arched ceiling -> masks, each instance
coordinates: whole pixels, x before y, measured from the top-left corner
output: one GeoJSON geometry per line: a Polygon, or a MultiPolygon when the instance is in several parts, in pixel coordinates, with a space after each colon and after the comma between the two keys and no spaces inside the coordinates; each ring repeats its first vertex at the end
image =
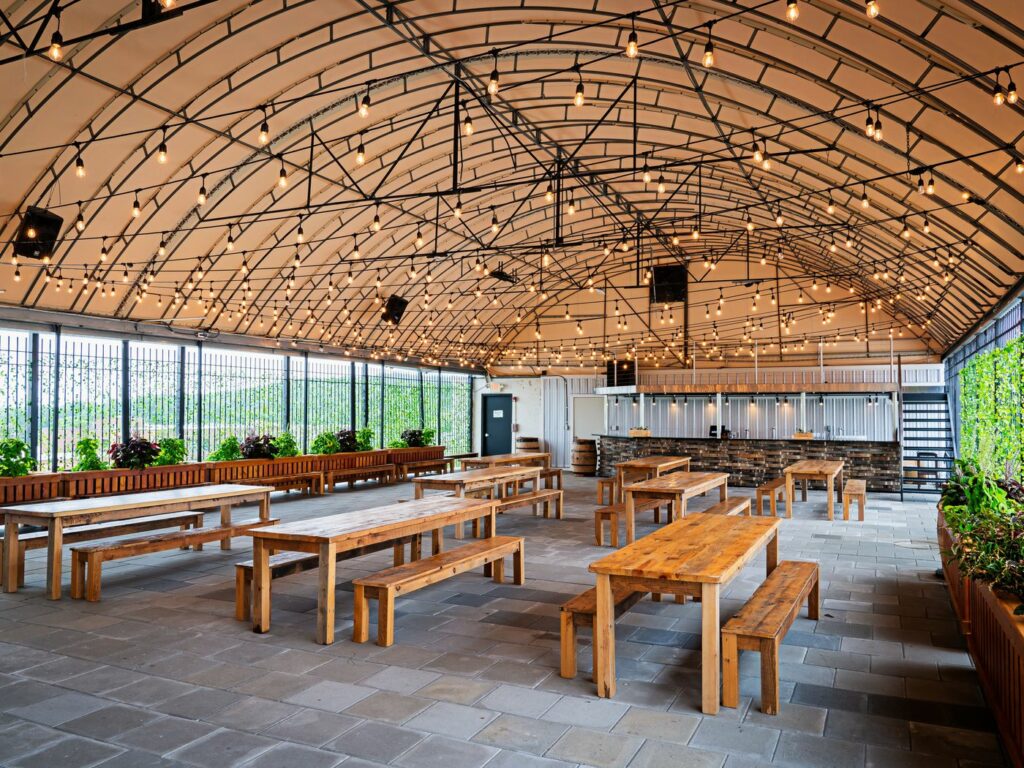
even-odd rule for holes
{"type": "Polygon", "coordinates": [[[1024,8],[1018,0],[879,0],[880,16],[870,19],[861,0],[799,0],[799,18],[787,19],[787,0],[574,3],[431,2],[179,0],[143,25],[141,5],[107,0],[2,0],[0,24],[0,159],[4,304],[168,324],[181,330],[258,335],[361,355],[492,367],[573,367],[632,354],[648,365],[682,365],[694,349],[702,360],[761,359],[786,360],[824,353],[849,359],[894,351],[909,356],[936,356],[951,346],[1019,283],[1024,265],[1024,179],[1014,160],[1024,152],[1024,101],[995,106],[992,91],[1024,76],[1024,8]],[[63,215],[65,231],[49,264],[10,258],[22,214],[32,204],[63,215]],[[663,307],[648,302],[647,269],[671,263],[688,264],[690,302],[663,307]],[[411,302],[396,329],[380,321],[381,300],[395,294],[411,302]],[[46,55],[59,10],[61,61],[46,55]],[[884,128],[880,142],[864,134],[867,116],[884,128]],[[632,30],[640,43],[637,58],[623,53],[632,30]],[[752,159],[754,144],[769,155],[770,171],[752,159]],[[489,73],[497,68],[500,88],[488,94],[489,73]],[[712,67],[703,60],[709,38],[715,50],[712,67]],[[270,130],[265,147],[258,138],[264,118],[270,130]],[[500,266],[516,283],[493,279],[500,266]],[[572,103],[581,82],[585,104],[572,103]]]}

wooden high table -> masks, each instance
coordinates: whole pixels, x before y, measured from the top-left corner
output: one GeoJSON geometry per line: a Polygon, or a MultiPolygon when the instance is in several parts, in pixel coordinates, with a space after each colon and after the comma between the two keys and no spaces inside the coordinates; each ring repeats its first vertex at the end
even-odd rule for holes
{"type": "Polygon", "coordinates": [[[642,473],[647,480],[677,470],[689,471],[692,458],[681,456],[649,456],[616,463],[616,480],[619,491],[619,502],[623,501],[624,495],[623,491],[627,473],[642,473]]]}
{"type": "Polygon", "coordinates": [[[521,465],[529,465],[538,466],[548,469],[550,460],[550,452],[530,452],[528,453],[516,453],[500,454],[462,459],[463,468],[484,467],[499,467],[521,465]]]}
{"type": "MultiPolygon", "coordinates": [[[[18,524],[45,525],[48,531],[47,552],[47,591],[49,599],[58,600],[61,595],[63,529],[67,527],[124,520],[171,513],[219,508],[221,512],[221,525],[230,526],[232,506],[255,501],[260,504],[259,519],[269,520],[271,487],[219,484],[127,494],[6,506],[1,511],[4,517],[5,592],[18,591],[18,524]]],[[[221,542],[221,549],[230,549],[230,537],[221,542]]]]}
{"type": "Polygon", "coordinates": [[[762,549],[766,551],[767,573],[771,574],[778,562],[777,532],[782,520],[776,518],[734,517],[695,514],[677,521],[610,555],[591,564],[589,569],[596,577],[596,614],[593,625],[594,675],[598,696],[612,698],[616,691],[615,650],[615,608],[613,592],[618,585],[645,592],[697,596],[701,598],[702,712],[716,715],[720,705],[720,600],[721,592],[762,549]]]}
{"type": "Polygon", "coordinates": [[[452,524],[460,528],[465,521],[485,518],[485,536],[493,536],[495,531],[495,502],[489,499],[472,499],[447,496],[433,497],[329,516],[252,529],[253,545],[253,631],[264,634],[270,627],[270,590],[271,576],[269,558],[275,552],[286,550],[319,554],[318,603],[316,641],[321,644],[334,643],[336,562],[338,553],[430,532],[434,534],[434,552],[438,552],[443,546],[443,528],[452,524]]]}
{"type": "Polygon", "coordinates": [[[675,520],[684,517],[686,512],[686,501],[694,496],[705,493],[715,488],[719,488],[720,500],[725,501],[728,496],[727,482],[729,477],[728,473],[696,472],[675,472],[625,486],[625,512],[626,544],[631,544],[635,539],[635,497],[648,498],[668,498],[672,500],[671,520],[675,520]]]}
{"type": "Polygon", "coordinates": [[[842,493],[843,483],[844,462],[840,460],[802,460],[789,466],[784,470],[786,481],[786,518],[792,518],[792,507],[795,491],[795,480],[802,480],[819,479],[825,481],[827,496],[827,507],[829,520],[834,520],[834,506],[837,495],[842,493]]]}
{"type": "MultiPolygon", "coordinates": [[[[450,491],[457,497],[465,497],[485,490],[490,497],[504,498],[508,485],[514,485],[517,489],[520,483],[531,481],[538,487],[541,467],[535,466],[499,466],[437,475],[414,477],[413,481],[415,485],[415,499],[422,499],[426,490],[450,491]]],[[[462,539],[464,535],[462,523],[455,526],[455,538],[462,539]]]]}

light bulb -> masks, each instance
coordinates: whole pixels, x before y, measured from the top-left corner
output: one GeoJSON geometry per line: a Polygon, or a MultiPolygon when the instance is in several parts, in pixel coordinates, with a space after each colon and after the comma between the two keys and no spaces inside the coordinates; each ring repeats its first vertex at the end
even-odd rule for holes
{"type": "Polygon", "coordinates": [[[133,201],[132,210],[132,218],[138,218],[141,211],[141,207],[137,195],[136,195],[133,201]]]}
{"type": "Polygon", "coordinates": [[[1008,85],[1006,91],[1006,99],[1007,103],[1012,105],[1016,104],[1019,98],[1015,82],[1011,80],[1008,85]]]}
{"type": "Polygon", "coordinates": [[[628,37],[625,53],[628,58],[635,58],[638,54],[639,50],[638,43],[638,37],[636,31],[632,30],[628,37]]]}
{"type": "Polygon", "coordinates": [[[496,213],[492,213],[491,227],[491,231],[493,234],[497,234],[499,230],[499,223],[497,218],[496,213]]]}
{"type": "Polygon", "coordinates": [[[357,165],[362,166],[365,162],[365,149],[364,145],[361,141],[357,148],[356,155],[356,161],[357,165]]]}
{"type": "Polygon", "coordinates": [[[799,9],[798,0],[787,0],[787,5],[786,16],[789,21],[794,22],[799,18],[800,11],[799,9]]]}
{"type": "Polygon", "coordinates": [[[833,199],[829,197],[826,209],[828,214],[834,214],[836,209],[833,199]]]}
{"type": "Polygon", "coordinates": [[[416,248],[420,248],[424,245],[424,240],[420,231],[418,229],[417,232],[415,242],[416,248]]]}
{"type": "Polygon", "coordinates": [[[205,185],[205,177],[204,175],[197,197],[197,204],[201,206],[205,205],[207,201],[207,189],[205,185]]]}
{"type": "Polygon", "coordinates": [[[166,164],[168,159],[168,150],[166,142],[166,130],[158,147],[157,156],[158,162],[162,164],[166,164]]]}
{"type": "Polygon", "coordinates": [[[360,103],[358,111],[361,118],[366,118],[369,116],[371,101],[369,93],[366,93],[360,103]]]}
{"type": "Polygon", "coordinates": [[[873,19],[877,18],[881,12],[877,0],[866,0],[865,5],[865,11],[868,18],[873,19]]]}
{"type": "Polygon", "coordinates": [[[372,228],[374,232],[379,232],[381,229],[381,222],[379,214],[375,213],[372,224],[372,228]]]}
{"type": "Polygon", "coordinates": [[[659,175],[657,187],[657,194],[662,195],[666,193],[666,187],[665,182],[663,176],[659,175]]]}
{"type": "Polygon", "coordinates": [[[865,122],[865,135],[870,138],[873,138],[875,129],[874,126],[874,122],[869,111],[868,115],[865,122]]]}
{"type": "Polygon", "coordinates": [[[63,38],[59,30],[52,32],[51,41],[48,51],[48,55],[53,61],[58,62],[63,59],[63,38]]]}
{"type": "Polygon", "coordinates": [[[933,177],[929,177],[926,187],[926,194],[930,196],[935,194],[935,182],[933,177]]]}
{"type": "Polygon", "coordinates": [[[499,74],[497,68],[495,68],[491,72],[487,88],[488,93],[493,96],[497,94],[499,90],[499,74]]]}
{"type": "Polygon", "coordinates": [[[463,122],[463,132],[465,136],[469,137],[473,136],[474,128],[471,116],[467,115],[463,122]]]}
{"type": "Polygon", "coordinates": [[[755,141],[752,148],[752,158],[755,163],[760,163],[763,161],[764,157],[761,147],[759,143],[755,141]]]}
{"type": "Polygon", "coordinates": [[[80,154],[76,157],[75,164],[75,174],[77,178],[84,178],[86,175],[86,171],[85,167],[84,162],[80,154]]]}
{"type": "Polygon", "coordinates": [[[763,156],[761,164],[763,170],[767,172],[771,170],[772,166],[771,160],[768,154],[766,152],[763,156]]]}
{"type": "Polygon", "coordinates": [[[709,40],[705,46],[702,58],[702,64],[704,67],[709,69],[713,67],[715,62],[714,47],[713,42],[709,40]]]}
{"type": "Polygon", "coordinates": [[[457,199],[453,214],[456,219],[461,219],[462,215],[462,209],[461,198],[457,199]]]}
{"type": "Polygon", "coordinates": [[[551,184],[549,183],[547,186],[545,193],[545,200],[549,203],[553,201],[554,197],[554,192],[551,184]]]}
{"type": "Polygon", "coordinates": [[[278,184],[279,188],[286,188],[288,185],[288,179],[287,172],[284,165],[282,160],[282,162],[279,173],[278,184]]]}
{"type": "Polygon", "coordinates": [[[1020,157],[1016,157],[1014,161],[1015,169],[1018,174],[1024,174],[1024,161],[1020,157]]]}
{"type": "Polygon", "coordinates": [[[584,86],[581,80],[577,85],[574,98],[574,105],[577,107],[581,107],[585,104],[584,86]]]}
{"type": "Polygon", "coordinates": [[[882,123],[880,117],[876,117],[874,125],[874,132],[873,137],[876,142],[881,142],[883,137],[883,130],[882,123]]]}
{"type": "Polygon", "coordinates": [[[265,118],[260,125],[258,136],[258,143],[262,146],[266,146],[269,142],[269,126],[267,121],[265,118]]]}
{"type": "Polygon", "coordinates": [[[85,221],[82,214],[81,208],[78,213],[77,218],[75,224],[77,231],[82,232],[85,227],[85,221]]]}
{"type": "Polygon", "coordinates": [[[870,201],[868,196],[866,190],[862,193],[861,204],[862,209],[868,209],[870,206],[870,201]]]}

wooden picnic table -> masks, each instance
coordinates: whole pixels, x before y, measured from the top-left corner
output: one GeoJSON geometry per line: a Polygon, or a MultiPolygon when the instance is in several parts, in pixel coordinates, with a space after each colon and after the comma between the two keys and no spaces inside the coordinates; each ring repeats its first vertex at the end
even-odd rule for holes
{"type": "Polygon", "coordinates": [[[685,516],[687,499],[706,493],[715,488],[719,488],[720,500],[725,501],[728,497],[728,490],[727,486],[729,475],[725,473],[701,472],[676,472],[652,478],[625,486],[626,545],[632,543],[635,538],[635,498],[668,498],[672,500],[671,521],[685,516]]]}
{"type": "Polygon", "coordinates": [[[530,480],[537,482],[542,468],[535,466],[502,466],[496,467],[468,470],[429,476],[417,477],[412,479],[415,486],[415,499],[423,498],[426,490],[452,491],[457,496],[465,496],[471,493],[485,490],[490,491],[496,490],[499,497],[504,495],[506,487],[513,483],[518,484],[530,480]]]}
{"type": "Polygon", "coordinates": [[[804,481],[804,500],[806,500],[806,480],[819,479],[825,481],[827,496],[827,507],[829,520],[834,520],[834,506],[837,494],[841,494],[843,486],[843,475],[845,462],[841,460],[803,460],[790,465],[784,470],[786,481],[786,518],[792,518],[792,507],[795,491],[795,480],[799,479],[804,481]]]}
{"type": "Polygon", "coordinates": [[[485,536],[493,536],[495,531],[495,502],[489,499],[458,498],[451,496],[434,496],[427,498],[324,517],[304,520],[253,529],[253,631],[264,634],[270,627],[270,556],[276,551],[293,551],[317,554],[319,558],[318,601],[316,642],[329,645],[334,642],[336,562],[338,553],[428,532],[433,533],[434,554],[443,550],[443,528],[450,525],[461,527],[465,521],[485,518],[485,536]]]}
{"type": "Polygon", "coordinates": [[[613,596],[616,586],[657,594],[687,595],[701,598],[702,712],[716,715],[720,704],[720,593],[763,548],[766,552],[766,571],[769,575],[778,563],[777,531],[782,521],[776,518],[694,515],[676,521],[632,544],[591,564],[589,569],[596,577],[596,613],[593,626],[594,677],[599,697],[612,698],[616,691],[615,648],[615,606],[613,596]]]}
{"type": "Polygon", "coordinates": [[[689,471],[692,458],[684,456],[649,456],[616,463],[616,480],[619,491],[619,503],[625,499],[623,490],[628,474],[643,474],[645,480],[677,470],[689,471]]]}
{"type": "MultiPolygon", "coordinates": [[[[47,591],[49,599],[56,600],[61,598],[62,551],[64,529],[73,526],[126,520],[178,512],[221,508],[221,525],[230,526],[232,506],[255,501],[260,504],[259,519],[269,520],[271,488],[264,486],[218,484],[164,490],[6,506],[1,511],[4,517],[4,563],[6,570],[3,589],[7,592],[16,592],[18,588],[18,524],[45,525],[48,531],[47,548],[47,591]]],[[[230,535],[221,542],[222,549],[230,549],[230,535]]]]}
{"type": "Polygon", "coordinates": [[[481,467],[492,467],[522,465],[533,465],[548,469],[550,460],[550,452],[528,452],[526,453],[517,453],[499,454],[462,459],[462,466],[466,468],[481,467]]]}

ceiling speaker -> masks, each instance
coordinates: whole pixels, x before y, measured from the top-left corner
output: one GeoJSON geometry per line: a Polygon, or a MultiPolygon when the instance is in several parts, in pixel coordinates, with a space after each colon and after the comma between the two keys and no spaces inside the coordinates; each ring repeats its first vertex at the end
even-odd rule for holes
{"type": "Polygon", "coordinates": [[[386,322],[396,326],[398,325],[408,304],[408,300],[396,295],[393,295],[388,298],[381,315],[381,319],[386,322]]]}
{"type": "Polygon", "coordinates": [[[650,285],[650,302],[660,304],[687,302],[688,274],[686,264],[678,265],[657,265],[653,269],[653,279],[650,285]]]}
{"type": "Polygon", "coordinates": [[[51,256],[53,252],[63,224],[63,218],[45,209],[29,206],[23,217],[14,244],[14,255],[27,258],[40,259],[51,256]]]}

